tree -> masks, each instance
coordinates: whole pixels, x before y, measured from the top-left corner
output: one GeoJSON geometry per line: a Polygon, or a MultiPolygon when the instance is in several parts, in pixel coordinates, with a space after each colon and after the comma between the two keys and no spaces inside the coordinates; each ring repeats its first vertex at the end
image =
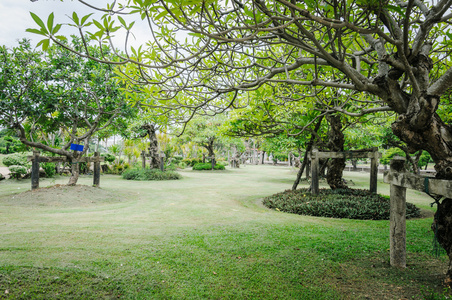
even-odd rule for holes
{"type": "Polygon", "coordinates": [[[191,121],[187,126],[184,133],[185,139],[192,141],[196,143],[200,146],[206,149],[208,153],[208,158],[210,158],[212,163],[212,169],[215,165],[215,151],[219,138],[220,133],[219,128],[224,121],[224,117],[216,116],[218,117],[206,118],[196,118],[191,121]]]}
{"type": "MultiPolygon", "coordinates": [[[[153,86],[147,90],[156,98],[171,100],[173,106],[188,108],[205,113],[219,113],[230,107],[241,105],[246,91],[257,89],[264,84],[288,84],[298,86],[311,86],[315,95],[317,87],[330,87],[336,90],[336,95],[320,103],[330,110],[349,115],[358,116],[379,111],[393,111],[399,116],[391,125],[393,133],[409,146],[411,152],[426,150],[435,162],[436,178],[452,179],[452,129],[437,113],[439,105],[450,88],[452,81],[452,69],[450,59],[450,9],[452,0],[429,2],[418,0],[398,1],[349,0],[301,1],[278,0],[274,1],[192,1],[145,1],[131,0],[117,6],[111,5],[106,8],[103,22],[93,22],[98,30],[92,34],[99,42],[108,41],[111,34],[123,27],[129,33],[133,24],[127,24],[118,13],[137,14],[150,25],[154,40],[150,42],[151,47],[131,50],[130,55],[120,56],[121,63],[126,65],[122,71],[125,76],[138,83],[153,86]],[[191,36],[181,40],[176,31],[187,31],[191,36]],[[197,101],[184,97],[175,97],[182,92],[196,97],[197,101]],[[116,26],[114,16],[118,16],[120,26],[116,26]]],[[[438,207],[439,217],[435,225],[442,244],[452,261],[452,220],[452,199],[444,199],[438,207]]],[[[44,46],[51,40],[60,43],[53,23],[37,20],[39,28],[34,31],[45,36],[44,46]]],[[[72,18],[82,33],[88,25],[87,18],[72,18]]],[[[79,55],[90,56],[87,51],[78,51],[79,55]]],[[[452,278],[452,263],[447,275],[452,278]]]]}
{"type": "MultiPolygon", "coordinates": [[[[94,133],[105,128],[111,124],[115,118],[126,111],[126,104],[119,90],[119,86],[114,81],[111,67],[91,60],[84,59],[60,47],[52,46],[46,54],[32,50],[28,41],[22,41],[19,46],[10,50],[5,47],[0,47],[0,67],[2,74],[0,81],[0,125],[17,130],[21,142],[26,145],[66,157],[72,166],[72,175],[69,180],[69,185],[75,185],[79,175],[77,160],[88,151],[90,139],[94,133]],[[42,141],[31,139],[38,130],[50,133],[56,133],[63,129],[68,138],[60,145],[53,145],[42,141]],[[83,151],[70,151],[71,144],[81,144],[85,145],[83,151]],[[30,132],[26,131],[27,124],[31,124],[28,128],[30,132]]],[[[79,40],[73,40],[71,46],[76,47],[80,46],[79,40]]],[[[90,49],[95,52],[96,48],[90,49]]]]}

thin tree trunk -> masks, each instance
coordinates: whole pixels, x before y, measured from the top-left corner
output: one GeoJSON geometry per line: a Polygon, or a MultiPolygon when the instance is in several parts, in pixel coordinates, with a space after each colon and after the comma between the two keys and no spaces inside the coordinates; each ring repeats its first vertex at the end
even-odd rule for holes
{"type": "MultiPolygon", "coordinates": [[[[303,162],[298,173],[297,172],[297,177],[292,187],[292,190],[296,190],[297,187],[299,183],[303,172],[305,168],[309,165],[308,158],[309,153],[312,149],[312,147],[316,138],[316,134],[312,134],[309,142],[307,145],[305,154],[303,160],[303,162]]],[[[313,131],[313,133],[317,133],[320,128],[322,120],[323,120],[323,116],[318,119],[313,131]]],[[[309,172],[310,171],[306,170],[306,176],[308,179],[309,175],[308,174],[309,172]]]]}
{"type": "Polygon", "coordinates": [[[304,156],[302,165],[301,166],[297,174],[297,177],[292,187],[292,190],[296,190],[298,185],[300,182],[302,175],[307,164],[308,158],[308,154],[310,150],[307,149],[304,156]]]}

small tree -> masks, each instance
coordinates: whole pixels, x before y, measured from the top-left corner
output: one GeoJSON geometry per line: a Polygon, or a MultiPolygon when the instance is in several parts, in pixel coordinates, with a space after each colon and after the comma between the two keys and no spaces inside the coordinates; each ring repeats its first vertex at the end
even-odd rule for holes
{"type": "MultiPolygon", "coordinates": [[[[111,67],[88,60],[75,55],[70,52],[59,47],[51,47],[46,54],[32,50],[28,41],[23,40],[17,47],[10,50],[5,47],[0,47],[0,68],[2,72],[0,79],[0,125],[17,130],[21,142],[26,145],[66,157],[70,163],[75,162],[88,151],[90,139],[94,133],[110,125],[116,117],[125,112],[127,108],[119,90],[118,84],[114,81],[111,67]],[[58,146],[39,141],[33,138],[38,129],[50,133],[64,131],[67,139],[58,146]],[[70,151],[71,144],[81,144],[85,145],[83,151],[70,151]]],[[[72,175],[69,180],[69,185],[75,185],[79,175],[78,164],[72,163],[72,175]]],[[[74,39],[71,43],[71,47],[80,47],[80,40],[74,39]]],[[[91,47],[92,54],[96,53],[99,48],[91,47]]]]}

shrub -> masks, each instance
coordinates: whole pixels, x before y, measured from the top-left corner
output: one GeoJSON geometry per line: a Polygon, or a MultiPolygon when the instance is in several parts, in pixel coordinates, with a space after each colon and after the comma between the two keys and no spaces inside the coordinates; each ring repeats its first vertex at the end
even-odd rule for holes
{"type": "Polygon", "coordinates": [[[106,173],[110,174],[114,174],[119,175],[123,173],[126,170],[130,168],[130,165],[127,163],[120,163],[118,164],[116,163],[112,165],[106,173]]]}
{"type": "Polygon", "coordinates": [[[182,162],[186,163],[187,165],[192,167],[196,164],[198,163],[202,163],[202,159],[198,158],[191,158],[193,159],[188,158],[187,159],[183,159],[182,162]]]}
{"type": "Polygon", "coordinates": [[[183,169],[187,167],[187,164],[185,162],[181,161],[182,162],[179,162],[177,166],[178,168],[183,169]]]}
{"type": "Polygon", "coordinates": [[[163,171],[163,172],[157,169],[140,169],[136,168],[138,169],[129,169],[123,172],[122,177],[123,179],[132,180],[148,181],[153,180],[174,180],[181,179],[181,175],[179,173],[172,171],[163,171]]]}
{"type": "Polygon", "coordinates": [[[50,178],[54,176],[56,174],[55,163],[47,162],[42,164],[42,168],[44,169],[46,176],[46,177],[50,178]]]}
{"type": "Polygon", "coordinates": [[[115,156],[111,154],[107,153],[104,153],[99,156],[104,157],[105,161],[105,162],[109,162],[110,163],[114,162],[115,158],[115,156]]]}
{"type": "MultiPolygon", "coordinates": [[[[211,170],[212,168],[212,167],[211,163],[198,163],[193,166],[193,170],[211,170]]],[[[214,168],[214,170],[225,170],[225,166],[221,164],[216,164],[214,168]]]]}
{"type": "MultiPolygon", "coordinates": [[[[290,190],[264,198],[263,204],[272,209],[277,209],[281,211],[303,215],[326,217],[355,219],[370,220],[389,220],[390,208],[389,197],[371,193],[370,191],[354,189],[337,190],[321,189],[319,195],[312,195],[308,189],[301,189],[294,191],[290,190]]],[[[413,204],[407,203],[406,218],[414,218],[420,216],[420,210],[413,204]]]]}
{"type": "Polygon", "coordinates": [[[28,173],[28,168],[24,166],[18,165],[11,165],[10,167],[9,165],[9,170],[11,173],[11,178],[19,179],[20,178],[28,173]]]}
{"type": "Polygon", "coordinates": [[[4,157],[2,161],[3,164],[8,167],[11,166],[29,166],[30,164],[27,160],[27,156],[24,154],[15,153],[4,157]]]}

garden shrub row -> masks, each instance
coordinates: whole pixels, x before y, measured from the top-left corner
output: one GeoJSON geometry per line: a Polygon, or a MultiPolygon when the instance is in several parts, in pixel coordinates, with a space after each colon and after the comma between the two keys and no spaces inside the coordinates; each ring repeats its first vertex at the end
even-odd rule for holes
{"type": "MultiPolygon", "coordinates": [[[[371,193],[367,190],[349,189],[337,190],[321,189],[319,195],[312,195],[308,189],[300,189],[295,191],[289,190],[264,198],[263,204],[272,209],[276,209],[280,211],[297,214],[323,217],[342,218],[368,220],[389,220],[390,212],[390,206],[389,197],[371,193]]],[[[420,210],[413,204],[407,203],[406,218],[413,218],[420,217],[420,210]]]]}
{"type": "Polygon", "coordinates": [[[174,180],[181,179],[181,175],[179,173],[172,171],[162,171],[157,169],[153,169],[145,168],[147,169],[137,168],[129,169],[125,170],[122,174],[122,179],[133,180],[145,181],[156,180],[174,180]]]}
{"type": "MultiPolygon", "coordinates": [[[[212,168],[212,164],[210,163],[198,163],[193,166],[193,170],[211,170],[212,168]]],[[[216,164],[214,168],[214,170],[225,170],[225,166],[221,164],[216,164]]]]}

